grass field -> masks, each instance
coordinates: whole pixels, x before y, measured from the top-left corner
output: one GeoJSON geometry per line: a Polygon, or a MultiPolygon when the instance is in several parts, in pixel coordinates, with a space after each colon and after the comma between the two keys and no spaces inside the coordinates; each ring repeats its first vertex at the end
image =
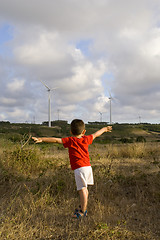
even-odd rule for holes
{"type": "Polygon", "coordinates": [[[73,173],[70,169],[67,150],[61,146],[54,144],[26,144],[23,148],[21,144],[2,139],[0,141],[0,215],[0,239],[18,240],[32,240],[37,239],[41,240],[70,239],[108,239],[112,240],[123,239],[143,240],[141,239],[156,240],[160,240],[160,147],[160,143],[141,143],[119,144],[101,144],[95,143],[89,147],[90,156],[94,174],[95,184],[89,187],[88,217],[79,220],[71,218],[72,213],[79,203],[73,173]]]}

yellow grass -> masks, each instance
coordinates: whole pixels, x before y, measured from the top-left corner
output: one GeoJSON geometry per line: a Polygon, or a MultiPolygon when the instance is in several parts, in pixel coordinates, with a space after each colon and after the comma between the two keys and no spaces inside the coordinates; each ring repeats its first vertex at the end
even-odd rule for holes
{"type": "Polygon", "coordinates": [[[107,239],[111,240],[124,239],[142,240],[140,239],[156,240],[160,239],[160,229],[159,225],[160,213],[160,157],[160,143],[141,143],[121,145],[112,145],[94,144],[90,146],[90,155],[93,168],[95,182],[94,186],[89,187],[88,217],[80,220],[76,220],[71,218],[72,213],[79,203],[73,173],[70,169],[67,150],[55,145],[30,145],[20,150],[20,146],[11,144],[8,149],[7,144],[3,142],[0,149],[1,154],[0,169],[0,239],[21,240],[39,239],[43,240],[64,239],[107,239]]]}

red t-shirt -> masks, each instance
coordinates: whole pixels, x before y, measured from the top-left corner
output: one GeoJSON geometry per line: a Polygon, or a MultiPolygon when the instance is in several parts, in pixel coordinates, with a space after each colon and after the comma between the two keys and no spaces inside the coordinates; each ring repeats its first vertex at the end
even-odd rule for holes
{"type": "Polygon", "coordinates": [[[72,170],[74,170],[78,168],[87,166],[91,166],[89,157],[88,146],[90,144],[92,144],[93,139],[93,135],[89,135],[87,136],[83,136],[80,138],[74,137],[70,137],[62,138],[63,146],[66,148],[68,148],[70,161],[71,166],[72,170]]]}

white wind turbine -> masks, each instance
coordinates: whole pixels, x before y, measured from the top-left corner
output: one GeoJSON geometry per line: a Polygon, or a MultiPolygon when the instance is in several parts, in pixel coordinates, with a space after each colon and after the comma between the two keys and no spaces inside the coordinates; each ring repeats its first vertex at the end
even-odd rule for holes
{"type": "Polygon", "coordinates": [[[99,111],[100,117],[100,122],[102,122],[102,114],[104,113],[100,112],[99,111]]]}
{"type": "Polygon", "coordinates": [[[110,92],[109,91],[109,95],[110,95],[108,99],[109,99],[110,103],[110,124],[112,124],[112,102],[113,98],[110,92]]]}
{"type": "Polygon", "coordinates": [[[43,85],[47,88],[48,94],[48,123],[50,128],[51,126],[51,91],[55,90],[56,89],[58,88],[50,88],[41,80],[40,80],[43,85]]]}
{"type": "Polygon", "coordinates": [[[109,95],[108,100],[109,98],[110,112],[110,124],[114,123],[112,121],[112,101],[117,103],[118,99],[114,97],[113,98],[109,90],[108,91],[109,95]]]}

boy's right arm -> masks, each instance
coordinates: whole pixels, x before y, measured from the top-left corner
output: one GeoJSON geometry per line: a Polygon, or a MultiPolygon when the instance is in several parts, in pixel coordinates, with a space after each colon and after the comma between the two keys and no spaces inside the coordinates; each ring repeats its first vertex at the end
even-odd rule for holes
{"type": "Polygon", "coordinates": [[[104,133],[105,132],[111,132],[112,130],[112,126],[109,126],[105,127],[92,134],[93,138],[93,140],[97,137],[98,137],[104,133]]]}
{"type": "Polygon", "coordinates": [[[49,138],[41,137],[42,138],[32,137],[33,140],[37,143],[43,142],[52,143],[56,143],[63,144],[62,139],[63,138],[57,138],[53,137],[49,138]]]}

